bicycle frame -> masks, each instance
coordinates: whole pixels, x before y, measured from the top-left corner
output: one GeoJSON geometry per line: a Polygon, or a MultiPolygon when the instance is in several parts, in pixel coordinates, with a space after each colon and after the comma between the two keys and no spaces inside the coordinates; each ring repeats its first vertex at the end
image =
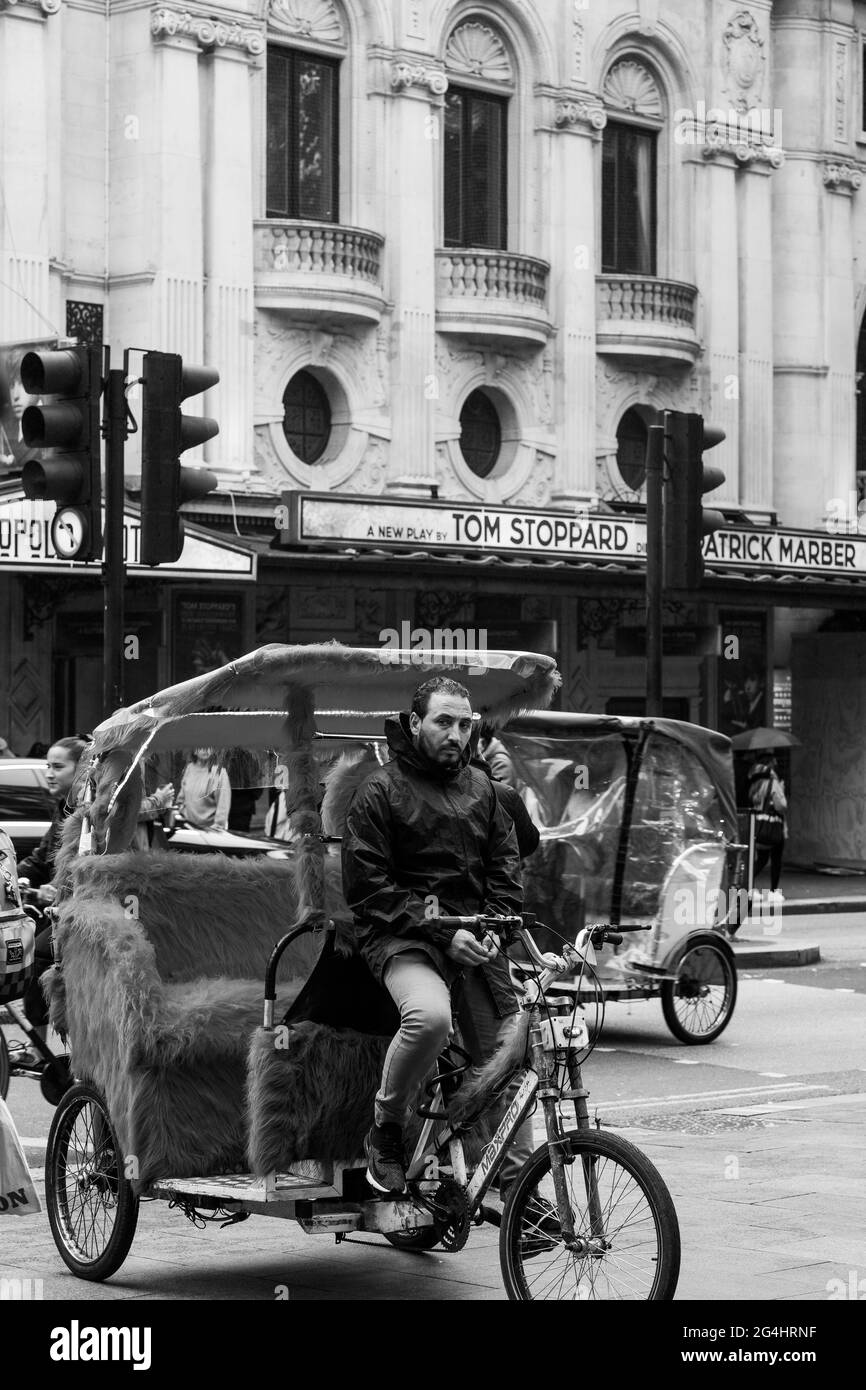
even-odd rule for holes
{"type": "MultiPolygon", "coordinates": [[[[533,1011],[529,1040],[532,1063],[520,1074],[517,1090],[492,1138],[485,1147],[472,1179],[468,1182],[462,1139],[448,1127],[441,1088],[428,1109],[442,1113],[446,1127],[434,1147],[439,1151],[448,1146],[453,1179],[465,1188],[470,1214],[475,1215],[484,1197],[500,1170],[514,1136],[529,1113],[537,1096],[541,1099],[551,1156],[551,1170],[565,1245],[572,1246],[578,1244],[574,1229],[574,1218],[565,1184],[563,1150],[564,1131],[557,1104],[563,1096],[574,1101],[578,1128],[590,1128],[580,1065],[569,1056],[568,1063],[570,1089],[565,1092],[551,1082],[551,1068],[541,1035],[539,1002],[545,990],[567,967],[566,961],[541,955],[531,937],[523,930],[516,933],[535,964],[544,966],[542,974],[526,986],[534,991],[534,998],[523,1006],[533,1011]]],[[[407,1179],[418,1181],[428,1176],[431,1156],[429,1145],[438,1120],[429,1116],[424,1123],[407,1170],[407,1179]]],[[[603,1238],[603,1222],[592,1163],[584,1167],[593,1237],[603,1238]]]]}

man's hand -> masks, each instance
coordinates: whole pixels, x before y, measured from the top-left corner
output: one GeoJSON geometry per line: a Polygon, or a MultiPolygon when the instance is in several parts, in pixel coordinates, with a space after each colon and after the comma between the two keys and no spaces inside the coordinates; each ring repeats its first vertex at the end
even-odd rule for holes
{"type": "Polygon", "coordinates": [[[482,942],[478,941],[472,932],[464,928],[458,928],[447,949],[447,955],[461,965],[474,966],[487,963],[493,960],[498,953],[498,947],[493,937],[487,934],[482,942]]]}
{"type": "Polygon", "coordinates": [[[57,889],[53,884],[49,883],[38,889],[36,893],[36,899],[39,904],[47,906],[51,904],[55,900],[57,893],[57,889]]]}

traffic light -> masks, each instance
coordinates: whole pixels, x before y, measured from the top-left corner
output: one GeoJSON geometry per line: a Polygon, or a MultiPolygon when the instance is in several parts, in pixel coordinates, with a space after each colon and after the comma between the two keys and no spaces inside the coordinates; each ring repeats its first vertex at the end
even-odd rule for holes
{"type": "Polygon", "coordinates": [[[669,410],[665,415],[664,544],[664,571],[666,588],[695,589],[701,584],[703,576],[702,538],[727,524],[721,512],[704,508],[702,502],[703,494],[714,490],[726,480],[722,469],[703,463],[703,453],[725,440],[725,431],[707,424],[701,415],[669,410]]]}
{"type": "Polygon", "coordinates": [[[217,421],[207,417],[184,416],[180,403],[218,384],[219,372],[208,367],[184,365],[180,355],[151,351],[144,354],[142,423],[141,558],[145,565],[154,566],[175,561],[182,553],[184,540],[183,523],[178,511],[182,503],[205,496],[219,485],[216,476],[206,469],[181,466],[180,453],[216,436],[220,430],[217,421]]]}
{"type": "Polygon", "coordinates": [[[21,422],[22,437],[28,447],[47,451],[42,458],[27,460],[21,473],[26,497],[55,501],[59,504],[51,525],[51,538],[57,554],[65,559],[94,560],[102,556],[100,401],[102,390],[102,348],[78,346],[69,349],[27,352],[21,362],[21,381],[26,392],[32,396],[54,398],[25,408],[21,422]]]}

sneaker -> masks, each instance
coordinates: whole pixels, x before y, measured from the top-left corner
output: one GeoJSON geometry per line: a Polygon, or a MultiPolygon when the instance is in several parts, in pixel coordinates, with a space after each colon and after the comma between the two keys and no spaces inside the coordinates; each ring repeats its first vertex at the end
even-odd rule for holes
{"type": "Polygon", "coordinates": [[[531,1259],[538,1255],[555,1249],[562,1241],[562,1232],[557,1210],[552,1204],[536,1192],[526,1208],[524,1216],[524,1230],[520,1240],[520,1252],[523,1259],[531,1259]]]}
{"type": "Polygon", "coordinates": [[[375,1123],[365,1138],[364,1146],[367,1163],[366,1177],[369,1184],[379,1192],[386,1194],[399,1194],[406,1191],[402,1129],[396,1123],[386,1123],[380,1126],[375,1123]]]}

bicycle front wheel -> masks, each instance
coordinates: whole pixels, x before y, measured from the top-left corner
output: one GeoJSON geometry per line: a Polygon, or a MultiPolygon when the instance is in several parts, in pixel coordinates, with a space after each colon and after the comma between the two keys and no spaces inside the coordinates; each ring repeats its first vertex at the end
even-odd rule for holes
{"type": "Polygon", "coordinates": [[[565,1180],[579,1248],[567,1249],[562,1235],[547,1145],[536,1151],[523,1168],[509,1196],[500,1233],[500,1259],[507,1295],[511,1300],[662,1301],[674,1298],[680,1263],[680,1241],[677,1217],[669,1192],[655,1167],[632,1143],[601,1131],[570,1131],[566,1136],[565,1180]]]}

